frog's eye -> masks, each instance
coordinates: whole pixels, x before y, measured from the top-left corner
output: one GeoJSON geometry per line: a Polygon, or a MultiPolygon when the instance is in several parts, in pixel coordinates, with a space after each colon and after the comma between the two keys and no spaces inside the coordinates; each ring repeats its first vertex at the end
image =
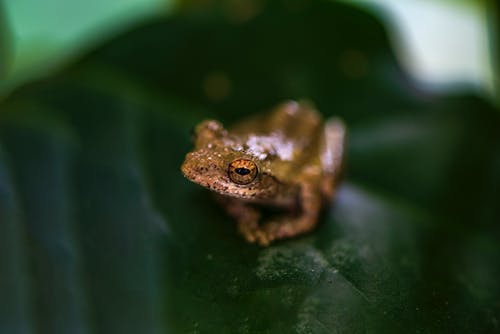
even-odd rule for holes
{"type": "Polygon", "coordinates": [[[236,159],[229,164],[228,171],[229,178],[235,183],[238,184],[243,185],[251,183],[256,177],[258,172],[258,169],[256,165],[253,161],[246,159],[236,159]]]}

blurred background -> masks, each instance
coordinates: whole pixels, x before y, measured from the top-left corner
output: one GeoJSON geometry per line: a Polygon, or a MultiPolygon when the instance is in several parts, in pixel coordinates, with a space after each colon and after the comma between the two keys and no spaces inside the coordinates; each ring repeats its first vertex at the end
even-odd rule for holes
{"type": "MultiPolygon", "coordinates": [[[[440,0],[436,1],[346,0],[345,2],[367,10],[384,22],[387,28],[391,44],[400,62],[413,77],[428,89],[455,89],[459,86],[467,85],[478,92],[492,98],[498,95],[498,65],[497,43],[498,15],[494,1],[460,1],[440,0]]],[[[103,41],[150,18],[171,15],[188,7],[212,6],[215,1],[130,0],[122,1],[112,0],[69,3],[55,0],[41,2],[29,0],[22,1],[4,0],[3,11],[4,41],[2,86],[4,91],[35,77],[47,74],[103,41]]],[[[261,1],[233,0],[225,2],[246,20],[257,13],[262,5],[261,1]]]]}
{"type": "Polygon", "coordinates": [[[0,333],[399,333],[403,331],[434,333],[491,333],[500,331],[500,263],[500,206],[500,104],[498,38],[498,4],[494,1],[346,0],[342,1],[260,0],[199,0],[183,1],[149,0],[64,1],[2,0],[0,10],[0,333]],[[234,225],[214,203],[208,193],[183,179],[178,168],[190,146],[190,129],[202,119],[215,118],[227,124],[268,109],[285,99],[311,99],[325,117],[341,116],[349,128],[346,177],[331,208],[326,210],[315,233],[264,248],[246,244],[236,233],[234,225]]]}

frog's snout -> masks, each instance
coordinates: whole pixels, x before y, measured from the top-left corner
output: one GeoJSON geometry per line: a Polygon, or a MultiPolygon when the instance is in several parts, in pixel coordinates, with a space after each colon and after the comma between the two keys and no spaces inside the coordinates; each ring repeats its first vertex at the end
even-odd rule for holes
{"type": "Polygon", "coordinates": [[[186,178],[191,179],[194,177],[191,177],[197,173],[196,169],[196,164],[193,159],[193,153],[188,153],[185,158],[181,166],[181,171],[186,178]]]}
{"type": "Polygon", "coordinates": [[[218,169],[218,165],[209,157],[203,156],[205,155],[198,152],[191,152],[186,155],[185,160],[181,166],[181,170],[185,177],[194,182],[202,184],[202,180],[213,174],[217,174],[218,169]]]}

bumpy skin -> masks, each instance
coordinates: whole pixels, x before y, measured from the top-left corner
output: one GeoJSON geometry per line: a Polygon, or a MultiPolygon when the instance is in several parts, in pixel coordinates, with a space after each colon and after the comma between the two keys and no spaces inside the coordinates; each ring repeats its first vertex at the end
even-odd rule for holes
{"type": "Polygon", "coordinates": [[[320,115],[307,103],[290,101],[280,105],[268,114],[242,121],[228,131],[216,120],[207,120],[197,126],[195,132],[195,146],[193,151],[187,154],[181,170],[188,179],[217,193],[219,201],[228,213],[237,221],[239,231],[247,241],[265,246],[274,240],[292,237],[311,230],[315,226],[322,205],[329,202],[334,193],[342,165],[344,147],[345,127],[339,119],[331,119],[324,124],[320,115]],[[257,168],[257,175],[247,184],[238,184],[231,179],[229,171],[231,163],[240,160],[257,168]],[[280,208],[281,216],[274,217],[269,221],[261,222],[260,210],[264,206],[280,208]]]}

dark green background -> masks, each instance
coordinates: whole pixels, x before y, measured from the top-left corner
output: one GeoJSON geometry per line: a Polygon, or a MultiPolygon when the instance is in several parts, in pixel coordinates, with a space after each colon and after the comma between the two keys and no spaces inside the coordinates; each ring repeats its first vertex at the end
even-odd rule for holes
{"type": "Polygon", "coordinates": [[[241,24],[226,7],[190,11],[145,25],[116,38],[54,76],[20,88],[0,103],[0,333],[423,333],[484,333],[500,331],[500,262],[498,190],[500,186],[500,122],[498,108],[464,90],[462,94],[438,95],[419,89],[400,68],[390,48],[385,28],[374,17],[348,6],[327,2],[267,2],[256,17],[241,24]],[[325,212],[315,233],[265,248],[246,244],[236,233],[234,224],[212,201],[209,193],[184,179],[178,169],[190,145],[190,128],[204,118],[214,117],[227,124],[291,98],[312,99],[324,116],[340,115],[349,126],[348,164],[346,178],[332,207],[325,212]],[[230,84],[229,94],[219,101],[208,98],[203,88],[210,73],[224,73],[230,84]]]}

